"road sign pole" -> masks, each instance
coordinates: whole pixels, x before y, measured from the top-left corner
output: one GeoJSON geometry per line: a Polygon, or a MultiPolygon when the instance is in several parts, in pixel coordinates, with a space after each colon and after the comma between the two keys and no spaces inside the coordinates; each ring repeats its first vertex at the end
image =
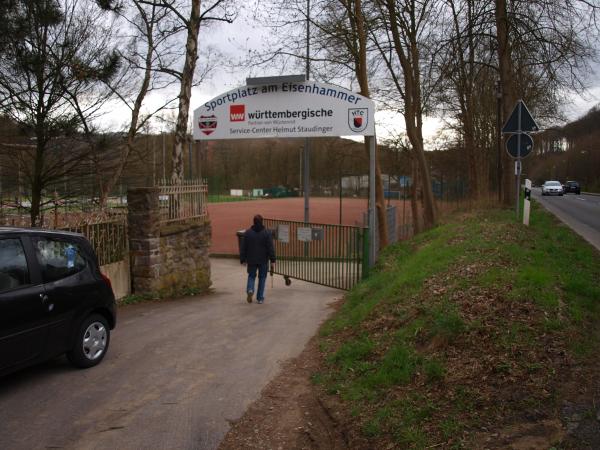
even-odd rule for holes
{"type": "Polygon", "coordinates": [[[306,223],[310,222],[310,208],[309,204],[310,200],[310,192],[311,188],[310,183],[310,139],[306,137],[303,152],[303,177],[304,199],[304,222],[306,223]]]}
{"type": "Polygon", "coordinates": [[[506,143],[507,152],[515,159],[515,165],[516,203],[515,207],[517,219],[519,221],[520,213],[520,186],[521,166],[522,158],[528,156],[533,148],[533,140],[527,133],[533,131],[538,131],[539,128],[523,101],[520,99],[504,125],[502,129],[502,133],[511,134],[506,143]]]}

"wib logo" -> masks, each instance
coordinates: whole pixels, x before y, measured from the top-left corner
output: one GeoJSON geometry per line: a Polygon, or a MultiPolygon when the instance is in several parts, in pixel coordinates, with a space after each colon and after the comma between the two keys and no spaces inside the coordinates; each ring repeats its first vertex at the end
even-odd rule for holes
{"type": "Polygon", "coordinates": [[[245,106],[246,105],[243,104],[239,105],[230,105],[230,121],[233,122],[241,122],[245,121],[245,106]]]}

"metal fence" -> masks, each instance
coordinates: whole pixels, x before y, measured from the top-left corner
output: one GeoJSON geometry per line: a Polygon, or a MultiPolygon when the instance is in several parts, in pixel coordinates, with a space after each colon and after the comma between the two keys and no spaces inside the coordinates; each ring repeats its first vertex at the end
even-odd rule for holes
{"type": "Polygon", "coordinates": [[[161,223],[170,223],[180,221],[188,221],[207,217],[208,187],[206,181],[196,180],[185,180],[180,184],[175,184],[163,179],[159,186],[160,190],[159,195],[160,210],[161,216],[161,223]]]}
{"type": "MultiPolygon", "coordinates": [[[[114,209],[110,208],[91,210],[84,212],[79,208],[72,207],[71,211],[66,212],[55,208],[49,209],[49,213],[40,216],[38,226],[40,228],[53,229],[81,233],[90,241],[98,257],[100,265],[104,265],[120,261],[128,258],[127,209],[114,209]]],[[[31,223],[29,214],[25,212],[14,211],[14,212],[0,214],[0,226],[30,227],[31,223]]]]}
{"type": "Polygon", "coordinates": [[[61,228],[62,230],[75,232],[83,234],[91,243],[98,257],[100,266],[123,260],[128,257],[127,217],[124,217],[114,220],[96,223],[83,224],[61,228]]]}
{"type": "Polygon", "coordinates": [[[362,279],[368,275],[368,228],[340,225],[309,223],[272,219],[264,219],[264,226],[274,232],[274,242],[277,261],[275,268],[275,273],[283,275],[287,282],[292,278],[345,290],[349,290],[362,279]]]}
{"type": "MultiPolygon", "coordinates": [[[[77,226],[83,223],[96,223],[114,220],[127,215],[127,208],[122,199],[108,198],[108,205],[102,208],[98,205],[97,198],[74,198],[70,199],[64,199],[54,202],[47,202],[41,205],[36,227],[52,229],[64,229],[77,226]]],[[[30,203],[20,203],[0,200],[0,226],[31,227],[30,203]]]]}

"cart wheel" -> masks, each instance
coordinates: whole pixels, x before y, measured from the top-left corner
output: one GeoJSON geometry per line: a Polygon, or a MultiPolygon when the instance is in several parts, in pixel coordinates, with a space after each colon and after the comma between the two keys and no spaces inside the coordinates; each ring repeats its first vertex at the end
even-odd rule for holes
{"type": "Polygon", "coordinates": [[[291,284],[291,280],[290,278],[286,276],[285,278],[284,276],[285,284],[286,286],[290,286],[291,284]]]}

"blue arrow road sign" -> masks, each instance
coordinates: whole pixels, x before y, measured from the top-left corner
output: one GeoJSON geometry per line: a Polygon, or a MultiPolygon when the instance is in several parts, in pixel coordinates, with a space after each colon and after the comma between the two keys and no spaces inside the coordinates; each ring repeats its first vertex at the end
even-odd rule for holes
{"type": "Polygon", "coordinates": [[[514,134],[510,136],[506,143],[506,148],[509,154],[514,158],[523,158],[527,156],[531,153],[533,146],[533,140],[530,135],[523,133],[518,134],[514,134]]]}

